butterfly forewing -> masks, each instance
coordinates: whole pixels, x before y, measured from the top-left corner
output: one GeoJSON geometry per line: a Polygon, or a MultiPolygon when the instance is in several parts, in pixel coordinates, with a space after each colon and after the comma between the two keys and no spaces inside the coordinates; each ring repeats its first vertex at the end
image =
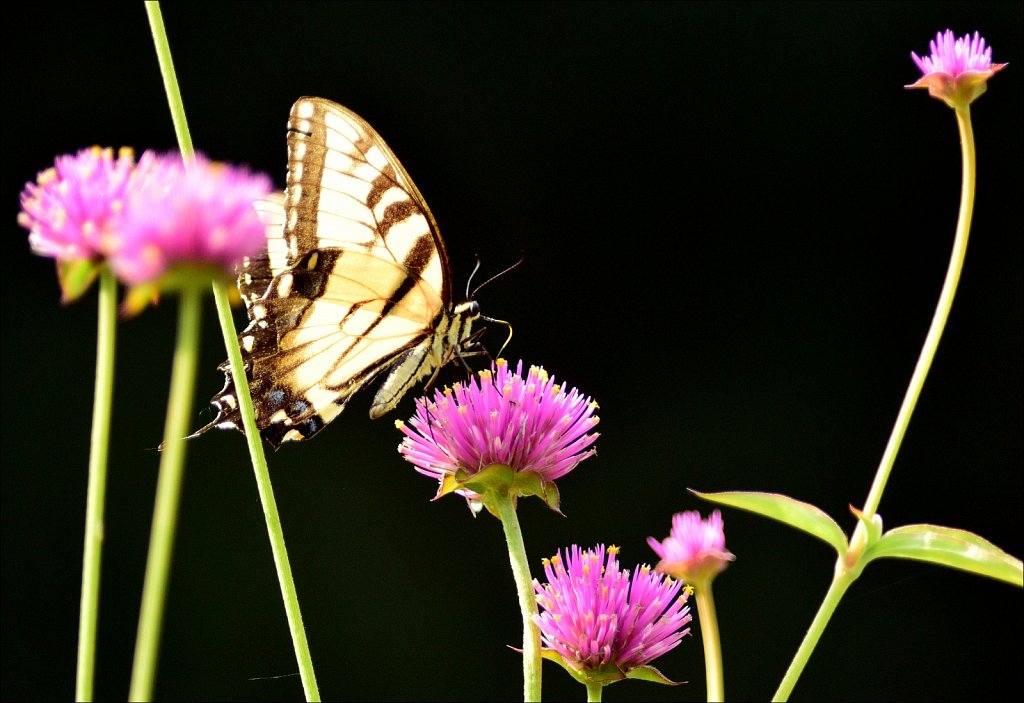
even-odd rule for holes
{"type": "Polygon", "coordinates": [[[293,107],[289,121],[289,170],[286,200],[285,238],[294,261],[311,251],[328,247],[357,248],[384,259],[390,259],[407,267],[411,275],[434,287],[442,300],[451,300],[447,258],[436,224],[419,192],[391,150],[369,125],[356,115],[341,106],[322,99],[300,99],[293,107]]]}
{"type": "MultiPolygon", "coordinates": [[[[285,197],[256,203],[267,230],[268,252],[244,261],[237,281],[252,322],[239,337],[261,432],[272,444],[311,437],[342,411],[350,396],[384,370],[391,369],[372,406],[374,418],[391,409],[415,382],[449,359],[467,336],[478,311],[474,302],[452,308],[448,260],[434,221],[418,190],[387,145],[367,123],[344,107],[320,98],[302,98],[294,104],[288,124],[289,169],[285,197]]],[[[225,388],[212,400],[219,414],[210,426],[241,428],[230,373],[225,388]]]]}

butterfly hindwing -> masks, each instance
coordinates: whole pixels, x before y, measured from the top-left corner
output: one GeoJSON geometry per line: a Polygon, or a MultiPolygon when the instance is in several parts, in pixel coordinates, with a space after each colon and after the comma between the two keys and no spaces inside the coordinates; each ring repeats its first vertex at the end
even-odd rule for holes
{"type": "MultiPolygon", "coordinates": [[[[452,307],[448,260],[434,220],[417,188],[389,148],[368,124],[346,108],[321,98],[300,98],[292,108],[288,129],[289,170],[285,195],[255,204],[267,229],[268,251],[245,260],[240,268],[238,285],[251,321],[239,337],[261,432],[273,445],[311,437],[340,413],[352,395],[383,371],[390,370],[373,403],[370,416],[377,417],[390,410],[413,384],[450,359],[470,333],[472,321],[480,314],[475,301],[452,307]]],[[[241,428],[230,369],[222,365],[228,377],[225,387],[212,401],[219,415],[210,426],[241,428]]]]}
{"type": "Polygon", "coordinates": [[[264,226],[267,242],[267,246],[265,250],[256,255],[244,258],[238,269],[237,285],[240,295],[248,311],[256,300],[264,294],[275,276],[287,268],[286,245],[284,238],[284,197],[280,193],[262,200],[256,201],[253,206],[264,226]]]}

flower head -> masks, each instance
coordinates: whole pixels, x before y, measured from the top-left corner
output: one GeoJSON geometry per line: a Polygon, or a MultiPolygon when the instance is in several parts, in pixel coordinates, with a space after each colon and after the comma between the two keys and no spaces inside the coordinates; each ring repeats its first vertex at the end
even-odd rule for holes
{"type": "Polygon", "coordinates": [[[698,511],[688,511],[674,515],[670,535],[662,543],[649,536],[648,543],[661,560],[656,567],[657,571],[690,583],[708,582],[736,558],[725,549],[725,541],[721,514],[716,509],[705,522],[698,511]]]}
{"type": "Polygon", "coordinates": [[[654,572],[648,565],[639,566],[632,575],[628,570],[620,570],[617,557],[618,548],[598,545],[595,549],[584,551],[574,544],[564,557],[561,553],[543,561],[547,583],[541,585],[534,579],[534,588],[541,611],[533,620],[540,630],[544,649],[559,656],[555,659],[574,674],[582,673],[593,679],[609,683],[626,677],[630,670],[646,666],[652,661],[675,647],[690,630],[686,626],[692,619],[687,604],[688,592],[682,589],[682,582],[654,572]]]}
{"type": "Polygon", "coordinates": [[[252,203],[267,196],[271,189],[271,181],[263,174],[252,174],[241,168],[211,162],[199,155],[187,165],[177,156],[160,156],[147,152],[142,158],[132,179],[129,201],[122,224],[121,241],[111,257],[111,266],[122,280],[131,285],[152,282],[177,264],[217,267],[230,274],[241,259],[258,251],[265,243],[265,231],[252,203]]]}
{"type": "Polygon", "coordinates": [[[134,165],[134,156],[130,149],[122,148],[115,159],[113,149],[94,146],[74,154],[57,157],[53,166],[39,173],[35,183],[27,183],[20,196],[21,211],[18,216],[18,223],[29,230],[29,243],[35,253],[62,261],[79,260],[100,260],[110,255],[125,201],[127,188],[134,165]]]}
{"type": "Polygon", "coordinates": [[[924,75],[908,88],[928,88],[931,95],[946,102],[950,107],[966,106],[986,91],[988,79],[1008,64],[993,64],[991,60],[991,49],[976,31],[972,38],[969,34],[957,39],[950,29],[939,33],[929,46],[932,54],[923,58],[911,51],[912,58],[924,75]]]}
{"type": "MultiPolygon", "coordinates": [[[[481,371],[476,377],[417,400],[415,415],[406,423],[395,423],[405,436],[399,447],[400,453],[422,473],[442,481],[440,496],[455,489],[465,494],[475,491],[473,482],[484,470],[497,465],[510,468],[517,478],[531,476],[544,486],[553,490],[553,481],[563,476],[596,452],[591,446],[599,436],[592,429],[599,419],[593,414],[597,404],[574,388],[568,392],[540,367],[531,367],[526,378],[522,376],[522,361],[512,372],[504,360],[499,359],[492,370],[481,371]]],[[[551,499],[546,489],[537,495],[551,499]]]]}

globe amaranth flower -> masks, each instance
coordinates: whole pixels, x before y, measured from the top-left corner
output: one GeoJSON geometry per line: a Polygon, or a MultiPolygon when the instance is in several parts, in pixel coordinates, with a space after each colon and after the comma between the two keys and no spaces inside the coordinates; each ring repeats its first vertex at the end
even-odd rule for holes
{"type": "Polygon", "coordinates": [[[20,196],[21,211],[18,216],[18,223],[29,230],[29,244],[36,254],[62,260],[82,259],[97,260],[107,257],[116,241],[115,235],[124,206],[128,184],[134,167],[134,156],[130,149],[122,148],[115,157],[112,149],[95,146],[74,154],[57,157],[53,166],[39,173],[35,183],[27,183],[20,196]]]}
{"type": "Polygon", "coordinates": [[[243,257],[254,254],[265,246],[265,229],[253,205],[254,201],[265,198],[271,190],[271,182],[266,175],[249,173],[247,169],[211,162],[199,154],[187,165],[176,155],[161,156],[148,152],[141,158],[130,183],[129,196],[121,226],[121,242],[111,254],[111,267],[126,284],[136,285],[155,281],[177,265],[218,268],[230,274],[243,257]]]}
{"type": "Polygon", "coordinates": [[[660,558],[655,570],[689,583],[708,583],[736,557],[726,550],[723,523],[720,511],[715,510],[705,522],[697,511],[690,511],[674,514],[670,536],[661,542],[649,536],[648,544],[660,558]]]}
{"type": "Polygon", "coordinates": [[[643,678],[671,683],[647,665],[673,648],[691,631],[687,626],[692,619],[687,605],[688,593],[681,582],[653,571],[645,564],[631,573],[618,567],[618,548],[600,546],[584,551],[574,544],[563,556],[562,552],[543,562],[547,583],[541,584],[534,580],[534,588],[540,613],[532,618],[540,631],[545,658],[556,660],[583,683],[609,683],[626,678],[643,678]]]}
{"type": "Polygon", "coordinates": [[[115,157],[113,149],[94,146],[74,154],[57,157],[53,166],[39,173],[35,183],[27,183],[20,196],[19,224],[29,230],[29,244],[34,253],[55,259],[63,301],[70,302],[82,295],[92,284],[117,241],[116,235],[123,212],[129,183],[134,166],[134,156],[130,149],[122,148],[115,157]]]}
{"type": "Polygon", "coordinates": [[[992,51],[978,33],[957,38],[950,29],[939,33],[929,46],[931,54],[922,58],[912,51],[912,58],[924,75],[908,88],[928,88],[930,94],[954,108],[968,105],[985,92],[989,78],[1008,64],[993,64],[991,60],[992,51]]]}
{"type": "Polygon", "coordinates": [[[395,423],[405,436],[399,447],[400,452],[421,473],[441,481],[438,497],[455,490],[472,499],[494,486],[492,469],[502,469],[506,487],[515,495],[538,495],[556,510],[558,504],[554,482],[596,452],[592,446],[599,434],[591,431],[599,419],[594,414],[597,404],[574,388],[567,391],[541,368],[535,366],[523,377],[521,360],[513,373],[505,360],[499,359],[492,370],[484,370],[471,379],[417,400],[415,415],[406,423],[395,423]]]}

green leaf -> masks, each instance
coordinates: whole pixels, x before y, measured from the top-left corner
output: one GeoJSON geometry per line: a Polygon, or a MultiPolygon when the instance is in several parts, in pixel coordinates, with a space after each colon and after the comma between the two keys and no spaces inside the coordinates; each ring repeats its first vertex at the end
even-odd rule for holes
{"type": "Polygon", "coordinates": [[[634,668],[628,671],[625,676],[629,679],[635,679],[648,681],[660,684],[678,686],[687,682],[676,682],[669,679],[656,668],[649,665],[634,668]]]}
{"type": "Polygon", "coordinates": [[[895,528],[886,533],[864,553],[865,561],[880,558],[900,558],[924,561],[959,569],[1006,582],[1024,588],[1024,573],[1021,560],[1005,552],[987,540],[971,532],[936,525],[916,524],[895,528]]]}
{"type": "Polygon", "coordinates": [[[456,473],[460,488],[464,488],[480,494],[485,494],[492,491],[501,495],[506,495],[513,484],[515,473],[510,466],[502,464],[493,464],[473,474],[469,474],[461,469],[456,473]]]}
{"type": "Polygon", "coordinates": [[[541,655],[543,659],[555,662],[564,669],[578,682],[584,685],[592,683],[586,672],[576,670],[558,653],[552,650],[542,649],[541,655]]]}
{"type": "Polygon", "coordinates": [[[89,289],[99,273],[101,265],[87,259],[63,260],[56,261],[58,279],[62,293],[62,303],[67,304],[73,302],[79,298],[89,289]]]}
{"type": "Polygon", "coordinates": [[[851,504],[849,508],[852,514],[863,523],[867,533],[867,544],[873,544],[879,540],[883,532],[883,522],[881,516],[876,513],[869,517],[851,504]]]}
{"type": "Polygon", "coordinates": [[[460,482],[452,474],[445,474],[440,483],[437,494],[435,496],[434,501],[461,488],[460,482]]]}
{"type": "Polygon", "coordinates": [[[827,514],[811,504],[799,501],[784,495],[773,493],[735,491],[731,492],[704,493],[689,489],[693,493],[703,499],[716,503],[742,509],[774,519],[815,536],[834,547],[841,556],[845,555],[847,548],[846,536],[836,522],[827,514]]]}
{"type": "Polygon", "coordinates": [[[517,496],[536,496],[544,499],[545,491],[544,482],[540,475],[535,472],[529,471],[524,472],[516,472],[512,479],[511,491],[517,496]]]}
{"type": "Polygon", "coordinates": [[[565,658],[555,651],[542,648],[541,654],[543,659],[555,662],[568,672],[576,681],[587,686],[596,685],[606,686],[627,679],[643,680],[666,685],[680,685],[687,682],[676,682],[669,679],[656,668],[648,665],[634,668],[625,673],[613,664],[607,664],[597,669],[587,669],[577,670],[573,668],[565,658]]]}
{"type": "Polygon", "coordinates": [[[544,501],[550,509],[560,514],[560,495],[555,482],[544,481],[535,471],[516,472],[512,488],[514,495],[523,497],[534,496],[538,497],[544,501]]]}

